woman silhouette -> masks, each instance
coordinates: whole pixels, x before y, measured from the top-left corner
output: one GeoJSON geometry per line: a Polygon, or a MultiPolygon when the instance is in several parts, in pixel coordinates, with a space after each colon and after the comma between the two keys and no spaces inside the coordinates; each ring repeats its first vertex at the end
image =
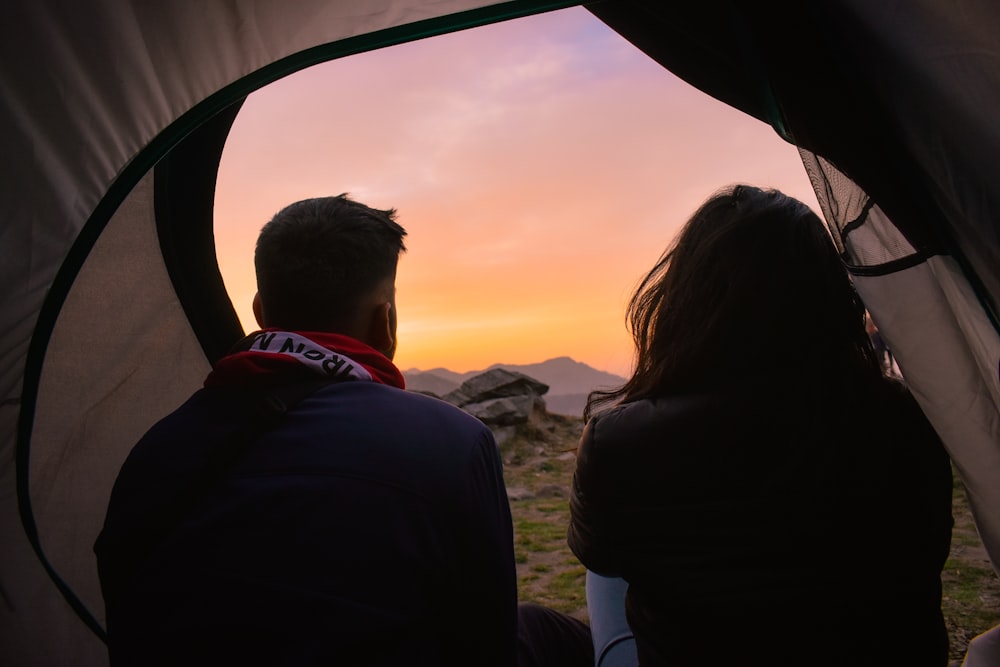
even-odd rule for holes
{"type": "MultiPolygon", "coordinates": [[[[635,371],[622,388],[589,396],[573,488],[569,545],[590,572],[627,582],[626,609],[640,664],[649,665],[946,665],[949,641],[941,613],[941,571],[950,547],[952,478],[949,459],[932,427],[900,381],[885,376],[865,329],[865,309],[822,222],[806,205],[779,192],[741,185],[718,192],[699,208],[633,295],[627,311],[636,345],[635,371]]],[[[595,585],[590,596],[591,618],[602,620],[622,610],[595,585]]],[[[604,649],[595,626],[598,658],[604,649]]]]}

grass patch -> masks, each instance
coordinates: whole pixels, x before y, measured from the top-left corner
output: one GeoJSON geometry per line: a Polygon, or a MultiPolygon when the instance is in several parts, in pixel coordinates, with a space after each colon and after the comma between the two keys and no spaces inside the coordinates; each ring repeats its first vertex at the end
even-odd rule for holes
{"type": "Polygon", "coordinates": [[[961,603],[974,604],[982,602],[982,582],[993,576],[993,570],[983,567],[977,567],[951,559],[946,562],[942,577],[947,584],[946,588],[947,598],[961,603]]]}
{"type": "Polygon", "coordinates": [[[952,534],[952,549],[942,573],[942,586],[943,592],[942,609],[948,628],[950,640],[950,656],[953,661],[960,661],[964,656],[969,640],[1000,623],[1000,580],[988,561],[972,517],[963,485],[955,472],[953,476],[953,514],[955,523],[952,534]]]}
{"type": "Polygon", "coordinates": [[[524,539],[534,542],[540,542],[565,541],[567,526],[566,524],[560,526],[551,521],[541,521],[530,518],[522,517],[515,519],[514,526],[515,533],[524,539]]]}
{"type": "Polygon", "coordinates": [[[557,512],[568,512],[568,502],[564,502],[557,505],[539,505],[535,507],[536,511],[546,514],[557,512]]]}

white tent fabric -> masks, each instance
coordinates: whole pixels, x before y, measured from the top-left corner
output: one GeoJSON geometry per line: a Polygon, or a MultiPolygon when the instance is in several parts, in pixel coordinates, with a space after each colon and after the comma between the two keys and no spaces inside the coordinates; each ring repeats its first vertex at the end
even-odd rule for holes
{"type": "MultiPolygon", "coordinates": [[[[0,155],[0,212],[0,305],[0,557],[0,663],[15,665],[106,665],[105,646],[77,616],[57,586],[63,582],[100,623],[102,608],[91,551],[114,475],[136,436],[199,385],[210,362],[163,260],[156,197],[160,181],[154,165],[202,123],[266,82],[341,53],[574,3],[466,0],[249,0],[238,3],[34,0],[14,0],[0,24],[0,155]],[[29,538],[34,530],[47,561],[34,554],[29,538]]],[[[908,150],[903,191],[933,207],[955,242],[955,254],[920,245],[861,189],[824,158],[801,152],[829,222],[850,260],[859,289],[925,411],[941,434],[966,484],[981,534],[995,567],[1000,561],[1000,351],[994,312],[1000,297],[1000,228],[995,184],[1000,176],[1000,130],[990,119],[1000,104],[1000,10],[991,0],[914,0],[904,13],[897,4],[861,0],[817,0],[804,11],[831,12],[831,37],[805,30],[782,32],[793,51],[797,43],[834,48],[848,75],[869,84],[868,104],[895,119],[899,140],[908,150]]],[[[704,20],[717,29],[718,6],[759,10],[741,15],[748,26],[785,31],[773,17],[784,4],[733,2],[706,3],[704,20]]],[[[624,0],[593,6],[599,18],[633,10],[671,19],[681,4],[624,0]]]]}

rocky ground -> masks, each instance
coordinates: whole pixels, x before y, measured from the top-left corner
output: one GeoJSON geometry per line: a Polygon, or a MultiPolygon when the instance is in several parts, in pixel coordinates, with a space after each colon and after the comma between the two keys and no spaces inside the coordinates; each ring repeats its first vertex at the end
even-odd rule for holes
{"type": "MultiPolygon", "coordinates": [[[[581,419],[556,415],[544,415],[518,428],[517,433],[500,444],[515,527],[515,542],[520,598],[541,603],[585,620],[587,616],[584,589],[584,569],[566,545],[566,529],[569,519],[568,497],[575,460],[575,449],[582,430],[581,419]]],[[[956,482],[954,506],[955,522],[951,554],[943,574],[944,592],[943,607],[950,634],[952,665],[957,667],[971,638],[1000,622],[1000,580],[993,570],[976,532],[961,486],[956,482]]]]}

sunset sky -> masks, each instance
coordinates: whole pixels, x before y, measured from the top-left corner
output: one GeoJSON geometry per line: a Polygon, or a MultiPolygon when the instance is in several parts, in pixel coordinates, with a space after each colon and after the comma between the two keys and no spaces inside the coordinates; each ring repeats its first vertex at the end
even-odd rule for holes
{"type": "Polygon", "coordinates": [[[636,283],[658,258],[685,219],[716,188],[737,181],[778,188],[819,210],[795,148],[781,140],[772,128],[705,95],[670,74],[582,8],[573,8],[343,58],[287,77],[250,96],[235,123],[222,159],[216,198],[216,245],[227,288],[247,331],[256,328],[249,307],[255,290],[252,257],[257,231],[277,210],[296,199],[345,193],[370,206],[398,209],[398,220],[409,232],[398,275],[399,340],[396,361],[400,369],[445,367],[458,372],[481,369],[493,363],[524,364],[566,355],[601,370],[628,375],[633,351],[624,316],[625,303],[636,283]]]}

